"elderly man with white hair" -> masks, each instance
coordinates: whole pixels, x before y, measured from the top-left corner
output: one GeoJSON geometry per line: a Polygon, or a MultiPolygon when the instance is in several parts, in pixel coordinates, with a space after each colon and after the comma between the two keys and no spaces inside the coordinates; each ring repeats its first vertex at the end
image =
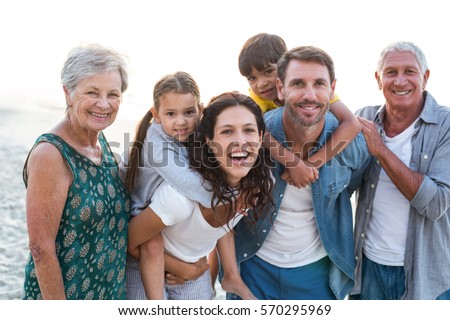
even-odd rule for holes
{"type": "Polygon", "coordinates": [[[438,104],[425,88],[430,74],[423,51],[411,42],[395,42],[386,47],[381,54],[375,75],[379,88],[384,94],[386,101],[384,105],[364,108],[357,112],[369,150],[373,157],[358,194],[355,231],[357,268],[356,273],[356,286],[353,292],[363,299],[450,299],[450,287],[450,167],[448,163],[450,156],[450,109],[438,104]]]}

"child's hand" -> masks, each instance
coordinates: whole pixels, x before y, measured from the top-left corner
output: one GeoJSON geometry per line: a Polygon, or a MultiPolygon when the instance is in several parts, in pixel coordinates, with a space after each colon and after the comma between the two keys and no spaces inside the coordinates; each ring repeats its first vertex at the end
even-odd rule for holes
{"type": "Polygon", "coordinates": [[[294,166],[287,167],[283,173],[282,172],[281,178],[291,185],[300,188],[305,187],[316,181],[318,179],[319,175],[318,169],[312,166],[308,166],[305,162],[301,161],[296,165],[294,166]]]}

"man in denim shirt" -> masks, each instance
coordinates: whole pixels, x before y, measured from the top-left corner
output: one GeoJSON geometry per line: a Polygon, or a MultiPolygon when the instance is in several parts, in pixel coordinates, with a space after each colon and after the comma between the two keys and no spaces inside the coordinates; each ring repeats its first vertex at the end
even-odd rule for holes
{"type": "Polygon", "coordinates": [[[430,74],[423,52],[411,42],[395,42],[386,47],[381,54],[375,75],[380,89],[387,100],[384,106],[366,107],[356,113],[361,116],[362,130],[373,158],[358,195],[355,232],[357,263],[355,295],[360,293],[360,299],[450,299],[450,212],[450,109],[439,105],[425,89],[430,74]]]}
{"type": "MultiPolygon", "coordinates": [[[[285,168],[277,162],[272,171],[275,181],[273,192],[275,202],[275,206],[262,213],[255,224],[251,214],[243,218],[236,228],[236,253],[243,280],[258,299],[342,299],[353,289],[355,268],[351,198],[351,193],[362,179],[362,175],[369,161],[369,153],[361,132],[343,151],[319,169],[319,178],[307,188],[297,188],[288,184],[280,177],[285,168]]],[[[278,88],[279,98],[285,101],[285,107],[276,109],[265,114],[267,128],[278,141],[304,159],[310,154],[324,145],[339,124],[336,118],[328,112],[335,85],[334,66],[331,57],[322,50],[314,47],[299,47],[286,52],[278,62],[278,88]]],[[[230,294],[228,298],[238,298],[230,294]]]]}

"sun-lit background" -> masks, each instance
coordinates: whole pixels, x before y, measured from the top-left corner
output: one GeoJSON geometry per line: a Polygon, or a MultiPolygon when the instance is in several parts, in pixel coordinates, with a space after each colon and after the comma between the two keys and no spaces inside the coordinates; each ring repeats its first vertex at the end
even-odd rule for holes
{"type": "Polygon", "coordinates": [[[199,84],[204,102],[208,101],[211,96],[226,90],[247,91],[245,79],[240,76],[237,65],[238,52],[246,39],[260,32],[275,33],[284,38],[289,48],[300,45],[314,45],[325,49],[335,60],[337,80],[337,92],[343,101],[353,110],[363,106],[383,102],[373,76],[379,52],[386,44],[398,40],[410,40],[419,45],[427,56],[431,72],[428,88],[442,104],[450,104],[450,100],[446,92],[450,76],[450,24],[444,2],[435,0],[388,0],[366,1],[245,0],[212,1],[194,0],[151,1],[85,0],[70,1],[60,0],[16,0],[2,3],[0,11],[0,105],[19,102],[21,107],[32,107],[42,104],[64,107],[59,75],[62,64],[69,50],[80,43],[98,42],[124,52],[129,58],[132,74],[120,117],[136,119],[143,115],[139,108],[151,106],[152,89],[156,80],[167,73],[183,70],[192,74],[199,84]]]}
{"type": "Polygon", "coordinates": [[[82,43],[98,42],[128,55],[131,70],[130,85],[124,97],[117,121],[107,131],[107,138],[123,146],[126,132],[132,137],[136,123],[152,104],[152,92],[155,82],[166,74],[181,70],[192,74],[200,86],[203,102],[207,102],[212,96],[228,90],[247,92],[247,83],[239,73],[237,63],[239,51],[248,38],[260,32],[274,33],[284,38],[289,49],[301,45],[315,45],[325,50],[334,58],[337,80],[336,91],[344,103],[353,111],[363,106],[383,103],[383,98],[377,87],[374,75],[379,53],[390,42],[401,40],[413,41],[422,48],[427,57],[431,73],[427,88],[441,104],[450,105],[450,22],[444,0],[231,0],[224,1],[209,0],[20,0],[6,1],[0,3],[0,299],[20,299],[28,243],[25,216],[25,189],[21,176],[24,160],[35,139],[64,115],[64,97],[60,82],[60,70],[69,50],[82,43]]]}

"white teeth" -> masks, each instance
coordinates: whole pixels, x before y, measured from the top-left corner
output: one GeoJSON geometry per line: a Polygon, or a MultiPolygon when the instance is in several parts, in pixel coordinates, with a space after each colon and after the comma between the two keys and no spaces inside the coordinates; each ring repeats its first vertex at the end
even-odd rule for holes
{"type": "Polygon", "coordinates": [[[394,90],[395,94],[400,95],[405,95],[409,93],[411,91],[395,91],[394,90]]]}
{"type": "Polygon", "coordinates": [[[248,156],[248,152],[237,152],[235,153],[234,153],[230,156],[233,157],[246,157],[248,156]]]}
{"type": "Polygon", "coordinates": [[[105,118],[109,115],[107,114],[102,114],[91,112],[90,113],[94,116],[102,118],[105,118]]]}

